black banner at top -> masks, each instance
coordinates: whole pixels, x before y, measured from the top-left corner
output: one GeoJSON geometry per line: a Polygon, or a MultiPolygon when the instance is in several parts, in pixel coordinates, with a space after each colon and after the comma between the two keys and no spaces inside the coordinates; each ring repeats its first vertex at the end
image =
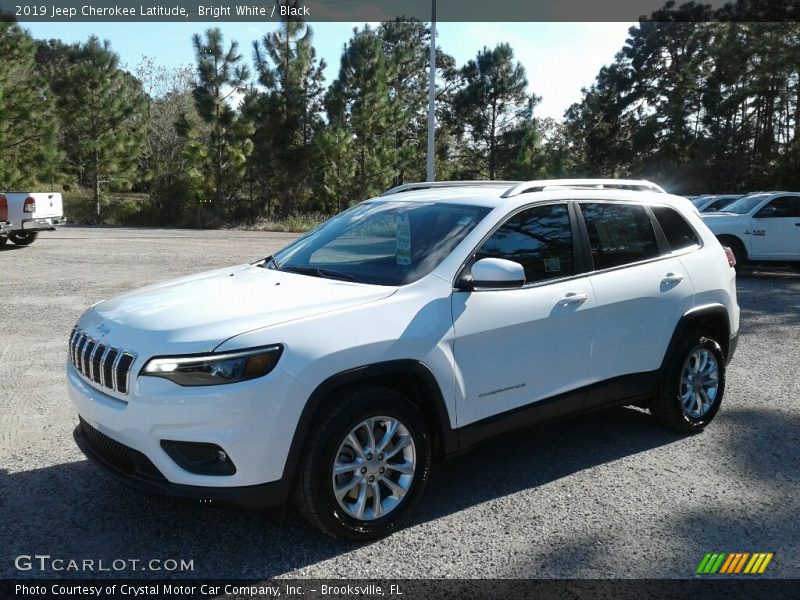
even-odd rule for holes
{"type": "MultiPolygon", "coordinates": [[[[662,8],[665,0],[205,0],[0,0],[0,12],[3,16],[20,22],[114,22],[217,21],[276,22],[288,18],[299,18],[311,22],[373,22],[398,19],[430,21],[435,6],[436,21],[500,22],[572,21],[589,22],[631,22],[662,8]]],[[[762,0],[748,6],[757,6],[749,21],[774,21],[797,20],[800,16],[800,0],[762,0]]],[[[711,0],[705,3],[715,10],[723,8],[723,0],[711,0]]],[[[674,5],[684,4],[679,0],[674,5]]]]}

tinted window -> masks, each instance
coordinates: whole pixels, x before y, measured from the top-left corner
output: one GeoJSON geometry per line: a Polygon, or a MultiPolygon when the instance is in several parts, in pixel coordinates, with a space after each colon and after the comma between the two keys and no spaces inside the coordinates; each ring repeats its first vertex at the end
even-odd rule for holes
{"type": "Polygon", "coordinates": [[[651,208],[670,246],[673,251],[700,244],[699,240],[693,229],[677,211],[668,207],[663,207],[653,206],[651,208]]]}
{"type": "Polygon", "coordinates": [[[567,205],[562,204],[556,205],[538,206],[525,210],[512,217],[493,234],[476,253],[476,260],[484,258],[501,258],[517,262],[525,268],[526,284],[570,275],[574,273],[573,260],[572,235],[567,205]]]}
{"type": "Polygon", "coordinates": [[[748,213],[752,210],[762,201],[768,196],[761,194],[757,195],[746,196],[739,199],[724,207],[724,211],[720,212],[728,212],[738,214],[744,214],[748,213]]]}
{"type": "Polygon", "coordinates": [[[600,270],[657,257],[659,252],[654,231],[649,216],[643,206],[618,204],[581,203],[581,209],[588,233],[595,270],[600,270]]]}
{"type": "MultiPolygon", "coordinates": [[[[306,275],[392,286],[408,284],[430,273],[491,210],[487,207],[416,201],[378,201],[363,203],[333,218],[275,255],[278,269],[306,275]]],[[[266,268],[275,268],[275,262],[268,262],[266,268]]]]}
{"type": "Polygon", "coordinates": [[[800,217],[800,197],[784,196],[773,199],[755,215],[760,217],[791,218],[796,218],[800,217]],[[775,210],[769,214],[762,214],[765,208],[774,208],[775,210]]]}

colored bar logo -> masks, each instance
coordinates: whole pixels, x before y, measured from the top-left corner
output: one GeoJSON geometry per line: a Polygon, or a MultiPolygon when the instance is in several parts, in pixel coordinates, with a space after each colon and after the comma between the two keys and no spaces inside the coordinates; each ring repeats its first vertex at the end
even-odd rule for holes
{"type": "Polygon", "coordinates": [[[775,553],[753,553],[742,552],[738,553],[706,553],[696,571],[697,574],[762,574],[773,557],[775,553]]]}

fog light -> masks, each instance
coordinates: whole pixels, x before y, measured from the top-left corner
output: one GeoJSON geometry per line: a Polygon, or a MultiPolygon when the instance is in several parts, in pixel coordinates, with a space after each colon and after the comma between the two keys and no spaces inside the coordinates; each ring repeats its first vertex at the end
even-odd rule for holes
{"type": "Polygon", "coordinates": [[[161,440],[161,446],[174,462],[187,471],[201,475],[231,475],[236,473],[236,467],[226,452],[216,444],[210,443],[161,440]]]}

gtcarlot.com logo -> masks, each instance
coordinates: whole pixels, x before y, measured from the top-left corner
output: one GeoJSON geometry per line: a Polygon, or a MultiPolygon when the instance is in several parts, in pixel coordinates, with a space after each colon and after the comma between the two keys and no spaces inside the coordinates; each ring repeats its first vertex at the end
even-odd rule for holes
{"type": "Polygon", "coordinates": [[[49,555],[18,555],[14,561],[15,568],[20,571],[65,572],[110,572],[133,571],[162,571],[171,572],[194,571],[193,559],[158,558],[148,559],[126,558],[118,558],[110,560],[85,558],[79,559],[53,557],[49,555]]]}
{"type": "Polygon", "coordinates": [[[707,553],[702,560],[696,570],[696,573],[701,575],[712,574],[747,574],[752,575],[765,573],[764,572],[774,555],[773,553],[756,553],[741,552],[737,553],[707,553]]]}

